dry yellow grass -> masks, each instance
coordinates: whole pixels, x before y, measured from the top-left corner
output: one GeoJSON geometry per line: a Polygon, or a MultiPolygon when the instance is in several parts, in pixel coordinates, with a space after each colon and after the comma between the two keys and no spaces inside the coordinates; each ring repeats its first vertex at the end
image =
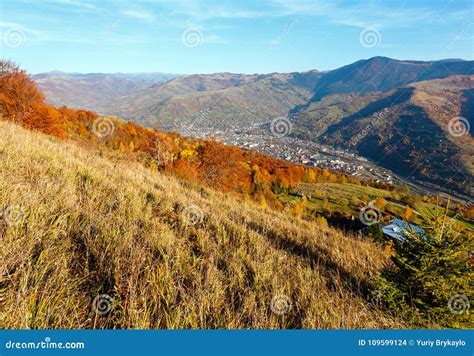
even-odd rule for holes
{"type": "Polygon", "coordinates": [[[0,326],[8,328],[401,328],[408,326],[399,321],[391,319],[375,307],[369,307],[365,296],[367,280],[379,271],[386,258],[380,248],[369,241],[362,241],[337,231],[237,200],[204,188],[189,186],[173,178],[151,171],[136,163],[81,148],[71,142],[64,142],[0,121],[0,210],[4,212],[0,224],[1,249],[0,254],[0,326]],[[109,313],[99,314],[93,305],[94,298],[101,294],[110,295],[109,313]],[[291,304],[273,305],[282,315],[272,311],[271,301],[277,295],[286,295],[291,304]]]}

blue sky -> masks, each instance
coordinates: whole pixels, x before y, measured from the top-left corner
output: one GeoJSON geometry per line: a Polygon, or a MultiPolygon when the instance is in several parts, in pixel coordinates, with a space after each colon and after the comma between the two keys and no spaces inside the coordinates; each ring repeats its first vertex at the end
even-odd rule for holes
{"type": "Polygon", "coordinates": [[[374,1],[256,0],[252,1],[200,0],[111,1],[73,0],[37,1],[1,0],[0,5],[0,35],[1,57],[12,59],[32,73],[56,70],[71,72],[161,72],[187,74],[194,73],[233,72],[254,73],[302,71],[313,69],[324,70],[333,69],[360,59],[376,56],[386,56],[399,59],[429,60],[447,58],[473,59],[474,14],[472,0],[374,1]]]}

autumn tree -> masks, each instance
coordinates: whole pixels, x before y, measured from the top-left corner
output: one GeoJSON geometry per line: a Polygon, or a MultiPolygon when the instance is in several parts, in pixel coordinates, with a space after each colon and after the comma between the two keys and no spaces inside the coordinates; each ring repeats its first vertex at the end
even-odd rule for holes
{"type": "Polygon", "coordinates": [[[11,61],[5,60],[0,60],[0,113],[2,117],[19,123],[29,128],[38,129],[46,133],[62,137],[64,136],[64,123],[62,122],[60,113],[52,106],[45,104],[43,95],[25,71],[20,69],[16,64],[11,61]]]}
{"type": "Polygon", "coordinates": [[[384,210],[387,203],[387,202],[384,198],[380,197],[379,197],[375,200],[374,205],[377,209],[378,209],[382,211],[384,210]]]}
{"type": "Polygon", "coordinates": [[[410,221],[412,219],[413,215],[413,210],[407,205],[403,213],[403,219],[407,221],[410,221]]]}
{"type": "Polygon", "coordinates": [[[24,70],[22,70],[14,63],[12,61],[0,60],[0,113],[6,118],[21,122],[32,113],[37,105],[43,105],[44,97],[37,87],[29,77],[24,70]]]}

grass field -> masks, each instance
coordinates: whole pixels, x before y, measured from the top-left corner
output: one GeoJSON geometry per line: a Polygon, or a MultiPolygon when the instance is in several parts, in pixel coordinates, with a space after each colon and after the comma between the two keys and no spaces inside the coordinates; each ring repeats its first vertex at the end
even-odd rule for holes
{"type": "Polygon", "coordinates": [[[0,252],[0,326],[7,328],[403,328],[414,326],[388,316],[378,307],[367,302],[371,276],[377,275],[388,258],[380,246],[336,230],[228,197],[224,194],[184,183],[148,169],[119,155],[80,148],[74,143],[61,141],[0,121],[0,210],[4,213],[0,223],[0,237],[3,247],[0,252]]]}
{"type": "MultiPolygon", "coordinates": [[[[322,212],[324,208],[328,208],[333,212],[344,212],[351,215],[358,216],[358,211],[357,206],[363,203],[367,203],[380,197],[385,199],[387,203],[386,212],[396,217],[402,217],[406,204],[396,199],[392,196],[390,191],[370,187],[351,184],[327,183],[311,183],[297,185],[295,190],[311,197],[308,202],[307,209],[314,214],[322,212]]],[[[426,224],[422,216],[426,216],[436,208],[435,204],[421,200],[414,209],[412,222],[420,225],[426,224]]],[[[467,230],[474,231],[474,223],[456,214],[454,210],[450,210],[448,215],[452,217],[456,216],[457,222],[467,230]]],[[[287,195],[280,195],[279,197],[282,202],[287,203],[296,202],[300,200],[297,196],[287,195]]]]}

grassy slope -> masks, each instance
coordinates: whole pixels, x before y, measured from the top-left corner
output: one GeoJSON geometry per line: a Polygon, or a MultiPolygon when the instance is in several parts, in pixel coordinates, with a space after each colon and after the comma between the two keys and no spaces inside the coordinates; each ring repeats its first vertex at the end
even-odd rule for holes
{"type": "Polygon", "coordinates": [[[17,223],[8,225],[0,219],[0,238],[3,247],[0,251],[0,324],[9,328],[202,328],[406,328],[402,322],[388,318],[377,308],[369,308],[364,295],[367,279],[379,271],[387,257],[371,242],[354,239],[339,232],[259,207],[249,202],[238,202],[220,193],[185,185],[172,178],[151,171],[136,163],[79,148],[75,143],[61,141],[0,121],[0,209],[20,205],[25,213],[17,223]],[[112,295],[115,308],[106,318],[96,315],[92,308],[93,298],[104,293],[112,295]],[[271,312],[270,301],[277,294],[289,295],[294,307],[282,317],[271,312]],[[188,211],[197,211],[201,219],[194,225],[187,223],[188,211]]]}
{"type": "MultiPolygon", "coordinates": [[[[399,200],[396,200],[389,191],[372,187],[360,186],[348,183],[344,184],[334,183],[307,183],[295,185],[295,190],[311,196],[308,204],[311,212],[313,215],[324,208],[324,199],[328,199],[328,207],[334,211],[339,212],[346,212],[357,216],[359,211],[352,201],[352,198],[357,198],[360,202],[368,198],[370,202],[380,197],[385,199],[387,206],[385,210],[399,218],[403,218],[404,207],[406,204],[399,200]]],[[[420,201],[417,206],[413,208],[419,214],[414,214],[412,222],[421,226],[427,225],[422,216],[429,216],[429,212],[433,212],[437,208],[435,204],[423,201],[420,201]]],[[[456,216],[457,222],[464,228],[474,232],[474,223],[466,218],[463,218],[452,209],[448,211],[448,216],[452,217],[456,216]]],[[[286,202],[291,201],[298,201],[301,199],[294,196],[279,196],[280,199],[286,202]]],[[[368,200],[363,203],[367,204],[368,200]]]]}

